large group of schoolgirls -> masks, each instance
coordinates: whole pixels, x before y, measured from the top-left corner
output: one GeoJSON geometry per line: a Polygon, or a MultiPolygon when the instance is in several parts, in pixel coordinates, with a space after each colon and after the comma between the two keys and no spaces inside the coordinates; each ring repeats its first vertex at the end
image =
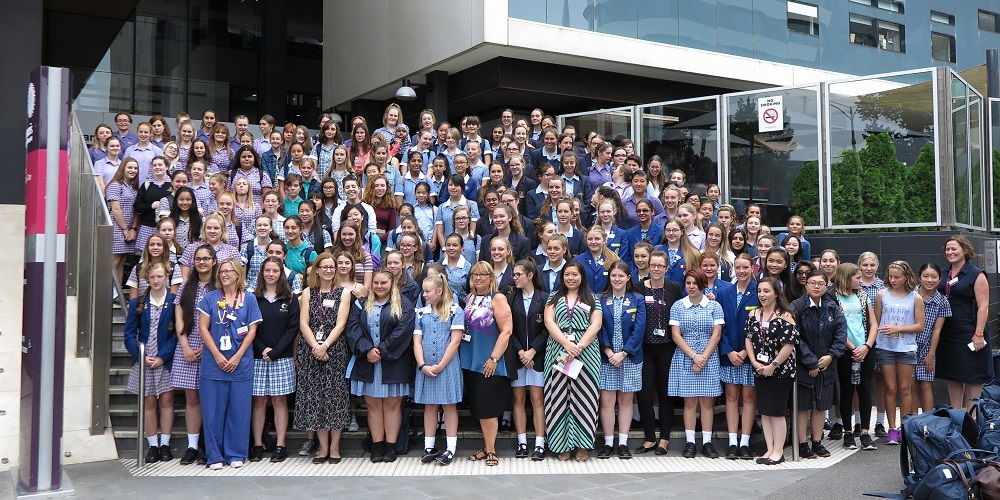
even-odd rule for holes
{"type": "Polygon", "coordinates": [[[898,445],[901,415],[933,407],[930,380],[947,379],[951,405],[965,408],[988,379],[986,339],[987,282],[963,236],[948,237],[943,252],[948,265],[889,263],[881,274],[878,256],[866,251],[856,263],[843,263],[834,249],[814,253],[796,215],[776,237],[763,223],[760,205],[724,205],[718,185],[688,181],[677,156],[640,158],[629,139],[606,140],[594,131],[581,136],[536,109],[523,121],[506,109],[488,134],[474,115],[453,126],[424,109],[414,131],[403,124],[401,107],[391,104],[376,128],[358,116],[345,128],[324,114],[317,137],[304,126],[260,118],[261,137],[251,136],[247,116],[235,117],[235,134],[206,110],[198,126],[184,113],[175,119],[176,135],[161,115],[135,126],[125,112],[96,130],[91,159],[114,223],[114,262],[130,293],[125,337],[134,362],[128,389],[145,397],[147,462],[172,460],[173,391],[184,389],[187,445],[180,463],[238,467],[264,458],[268,405],[272,406],[276,440],[267,447],[272,463],[286,460],[288,427],[309,432],[299,454],[318,464],[341,462],[341,433],[358,428],[354,409],[364,402],[373,463],[395,461],[405,400],[425,406],[423,463],[450,464],[456,455],[460,405],[478,419],[484,443],[469,459],[496,466],[498,431],[516,433],[516,458],[572,460],[669,454],[675,402],[682,402],[683,456],[753,460],[762,465],[782,463],[788,416],[798,417],[801,457],[827,457],[823,431],[846,448],[876,449],[873,436],[898,445]],[[714,405],[723,396],[729,444],[721,454],[712,443],[714,405]],[[749,442],[756,415],[761,415],[766,452],[754,455],[749,442]],[[630,449],[627,436],[634,424],[644,431],[643,443],[630,449]],[[145,388],[138,388],[138,363],[146,366],[145,388]],[[140,257],[127,277],[122,276],[133,253],[140,257]],[[798,408],[789,409],[791,390],[798,391],[798,408]],[[527,442],[529,405],[534,444],[527,442]],[[696,446],[699,411],[703,446],[696,446]],[[434,438],[444,428],[444,447],[434,438]]]}

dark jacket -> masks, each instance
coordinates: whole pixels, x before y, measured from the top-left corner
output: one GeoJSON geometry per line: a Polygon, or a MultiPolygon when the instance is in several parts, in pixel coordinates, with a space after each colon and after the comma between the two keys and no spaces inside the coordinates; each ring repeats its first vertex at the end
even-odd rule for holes
{"type": "Polygon", "coordinates": [[[350,378],[352,380],[372,383],[374,378],[374,365],[367,361],[367,352],[377,348],[381,354],[382,380],[384,384],[413,382],[415,371],[415,362],[412,349],[412,335],[415,328],[415,316],[413,304],[407,298],[402,298],[402,317],[394,318],[391,314],[391,308],[388,303],[381,311],[380,322],[380,343],[375,347],[368,325],[367,314],[364,309],[367,297],[355,301],[351,307],[346,331],[349,350],[356,358],[350,378]]]}
{"type": "MultiPolygon", "coordinates": [[[[140,218],[141,225],[149,227],[156,227],[157,213],[165,207],[153,209],[152,204],[171,194],[171,183],[169,179],[162,185],[158,186],[151,180],[141,183],[134,203],[135,214],[140,218]]],[[[169,210],[169,206],[165,209],[169,210]]]]}
{"type": "MultiPolygon", "coordinates": [[[[530,258],[534,248],[526,237],[516,233],[512,230],[508,238],[511,244],[512,249],[515,262],[525,258],[530,258]]],[[[479,261],[492,262],[490,254],[490,243],[494,237],[498,237],[498,233],[494,231],[493,233],[487,236],[483,236],[480,248],[479,257],[479,261]]]]}
{"type": "Polygon", "coordinates": [[[818,368],[818,358],[829,354],[834,358],[825,371],[821,371],[815,380],[823,385],[833,384],[838,380],[836,360],[845,353],[847,329],[846,319],[839,305],[827,295],[822,296],[819,309],[812,306],[810,297],[806,295],[794,301],[792,307],[795,318],[800,334],[800,341],[797,347],[797,379],[799,384],[806,386],[814,385],[814,378],[809,376],[808,371],[818,368]]]}
{"type": "Polygon", "coordinates": [[[526,316],[524,311],[523,294],[520,289],[515,289],[507,298],[512,311],[513,323],[512,335],[510,339],[511,350],[518,368],[524,366],[517,355],[517,351],[535,349],[534,363],[533,370],[540,372],[544,370],[545,349],[549,335],[544,324],[543,313],[549,294],[541,290],[535,289],[526,316]]]}
{"type": "Polygon", "coordinates": [[[737,286],[733,285],[716,293],[716,300],[722,306],[726,323],[724,326],[718,350],[720,359],[720,364],[724,366],[732,366],[727,354],[734,351],[739,352],[745,350],[746,330],[747,320],[751,311],[760,307],[757,292],[757,283],[751,280],[738,307],[737,300],[738,293],[737,286]]]}
{"type": "Polygon", "coordinates": [[[300,309],[298,300],[294,297],[286,301],[277,301],[273,303],[262,297],[258,297],[257,301],[262,317],[262,321],[258,326],[256,334],[253,340],[253,354],[255,359],[262,359],[264,349],[271,347],[268,357],[273,360],[292,356],[294,340],[299,333],[299,314],[300,309]]]}
{"type": "MultiPolygon", "coordinates": [[[[401,296],[409,300],[412,304],[416,304],[421,295],[421,291],[420,286],[417,281],[413,278],[408,277],[406,283],[402,288],[400,292],[401,296]]],[[[415,277],[422,281],[425,276],[425,272],[422,275],[415,277]]]]}
{"type": "MultiPolygon", "coordinates": [[[[130,299],[128,308],[124,332],[124,344],[131,356],[133,363],[139,362],[138,342],[146,343],[149,337],[150,309],[148,302],[140,316],[137,312],[139,298],[130,299]]],[[[165,368],[169,370],[172,365],[172,360],[177,343],[177,337],[174,327],[174,295],[168,291],[166,295],[164,308],[161,313],[157,335],[158,352],[154,355],[163,359],[165,368]]],[[[146,355],[153,355],[151,352],[146,355]]]]}
{"type": "MultiPolygon", "coordinates": [[[[623,342],[623,349],[632,359],[633,363],[641,364],[643,360],[642,345],[645,334],[646,313],[644,295],[632,292],[626,292],[624,296],[626,303],[623,304],[621,321],[623,342]]],[[[611,295],[601,295],[599,304],[603,311],[603,319],[601,328],[598,334],[598,339],[600,343],[602,362],[607,363],[608,359],[604,352],[605,348],[612,347],[614,331],[614,306],[607,303],[612,300],[611,295]]]]}

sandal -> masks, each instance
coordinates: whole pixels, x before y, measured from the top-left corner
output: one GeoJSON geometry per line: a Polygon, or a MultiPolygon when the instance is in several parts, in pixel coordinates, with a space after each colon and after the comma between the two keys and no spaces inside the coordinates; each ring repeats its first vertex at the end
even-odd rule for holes
{"type": "Polygon", "coordinates": [[[488,453],[484,449],[480,449],[472,455],[471,454],[468,458],[469,461],[479,461],[483,460],[488,459],[488,453]]]}
{"type": "Polygon", "coordinates": [[[497,454],[494,452],[487,452],[486,454],[485,465],[490,466],[497,466],[499,462],[497,454]]]}

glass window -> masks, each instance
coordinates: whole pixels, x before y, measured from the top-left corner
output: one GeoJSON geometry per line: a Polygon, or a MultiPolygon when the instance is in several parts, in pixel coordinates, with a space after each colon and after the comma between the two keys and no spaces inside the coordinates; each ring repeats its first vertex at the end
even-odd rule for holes
{"type": "Polygon", "coordinates": [[[956,63],[956,56],[955,39],[953,36],[932,32],[931,37],[932,58],[935,60],[953,63],[956,63]]]}
{"type": "Polygon", "coordinates": [[[878,30],[879,48],[885,50],[896,52],[905,52],[904,33],[904,27],[901,25],[884,21],[878,21],[878,30]]]}
{"type": "Polygon", "coordinates": [[[901,1],[889,0],[876,0],[875,5],[877,7],[880,9],[886,10],[894,12],[903,13],[904,11],[903,3],[901,1]]]}
{"type": "Polygon", "coordinates": [[[979,20],[979,29],[981,30],[993,32],[1000,32],[998,29],[998,15],[994,13],[982,10],[978,10],[979,20]]]}
{"type": "Polygon", "coordinates": [[[788,30],[790,31],[817,36],[819,35],[819,27],[818,6],[799,2],[792,0],[788,0],[787,7],[788,30]]]}
{"type": "Polygon", "coordinates": [[[832,213],[832,224],[836,227],[852,227],[861,229],[879,226],[883,230],[903,224],[935,224],[937,219],[937,194],[936,157],[934,149],[934,104],[933,73],[923,71],[891,77],[866,78],[829,85],[828,131],[830,182],[826,198],[832,213]]]}
{"type": "Polygon", "coordinates": [[[722,148],[729,158],[729,199],[740,214],[749,203],[761,204],[763,223],[773,227],[783,227],[791,214],[801,215],[807,226],[818,226],[820,221],[819,204],[819,146],[818,87],[766,90],[750,94],[726,95],[728,109],[727,126],[729,143],[722,148]],[[770,132],[759,132],[758,104],[760,98],[779,97],[783,100],[779,118],[784,126],[781,130],[770,132]]]}
{"type": "Polygon", "coordinates": [[[971,225],[970,174],[969,139],[969,125],[967,101],[966,95],[968,87],[959,78],[953,77],[952,87],[953,123],[953,148],[955,203],[955,213],[956,223],[964,225],[971,225]]]}
{"type": "Polygon", "coordinates": [[[873,47],[878,46],[876,32],[874,26],[874,21],[872,18],[851,14],[849,18],[850,24],[850,42],[853,43],[873,47]]]}
{"type": "Polygon", "coordinates": [[[935,11],[931,11],[930,16],[932,22],[950,25],[954,25],[955,19],[952,15],[939,12],[935,11]]]}
{"type": "Polygon", "coordinates": [[[718,142],[719,134],[716,97],[698,100],[668,103],[641,107],[642,153],[646,165],[656,156],[662,165],[671,170],[677,168],[685,172],[692,192],[704,194],[709,184],[718,184],[718,142]]]}

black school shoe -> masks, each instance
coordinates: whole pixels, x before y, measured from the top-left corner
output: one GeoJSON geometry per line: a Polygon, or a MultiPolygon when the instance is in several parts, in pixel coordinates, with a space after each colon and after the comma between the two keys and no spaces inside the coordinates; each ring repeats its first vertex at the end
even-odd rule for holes
{"type": "Polygon", "coordinates": [[[828,450],[822,443],[818,441],[814,441],[812,444],[812,450],[817,456],[822,457],[830,457],[831,453],[828,450]]]}
{"type": "Polygon", "coordinates": [[[423,456],[421,458],[421,462],[427,464],[425,463],[430,463],[434,461],[438,455],[440,451],[435,448],[425,448],[423,456]]]}
{"type": "Polygon", "coordinates": [[[385,441],[379,442],[373,442],[371,446],[370,459],[371,463],[380,463],[384,461],[385,445],[385,441]]]}
{"type": "Polygon", "coordinates": [[[749,446],[740,446],[738,453],[738,458],[742,460],[752,460],[755,458],[753,453],[749,446]]]}
{"type": "Polygon", "coordinates": [[[180,461],[180,465],[189,465],[195,462],[198,458],[199,454],[197,448],[187,448],[180,461]]]}
{"type": "Polygon", "coordinates": [[[687,442],[684,449],[682,457],[687,458],[694,458],[697,453],[697,448],[695,442],[687,442]]]}
{"type": "Polygon", "coordinates": [[[172,452],[169,445],[161,445],[159,448],[159,460],[163,462],[168,462],[174,459],[172,452]]]}
{"type": "Polygon", "coordinates": [[[145,457],[145,463],[150,464],[155,463],[159,461],[159,446],[150,446],[145,457]]]}
{"type": "Polygon", "coordinates": [[[515,454],[515,458],[527,458],[529,455],[527,444],[523,443],[519,443],[516,450],[515,454]]]}
{"type": "Polygon", "coordinates": [[[604,445],[601,449],[597,456],[598,459],[608,459],[614,454],[614,450],[612,446],[608,445],[604,445]]]}
{"type": "Polygon", "coordinates": [[[707,442],[703,444],[702,450],[702,454],[708,458],[716,459],[720,457],[719,453],[715,450],[714,446],[711,442],[707,442]]]}
{"type": "Polygon", "coordinates": [[[545,452],[544,447],[540,446],[536,446],[533,451],[531,455],[531,460],[536,461],[540,461],[544,460],[545,456],[545,452]]]}
{"type": "Polygon", "coordinates": [[[263,459],[263,455],[264,451],[263,446],[252,446],[249,453],[248,458],[249,462],[259,462],[263,459]]]}
{"type": "Polygon", "coordinates": [[[800,443],[799,448],[799,454],[800,458],[807,459],[812,459],[816,458],[816,454],[810,447],[809,442],[800,443]]]}
{"type": "Polygon", "coordinates": [[[739,459],[739,447],[736,445],[730,445],[727,450],[725,458],[731,460],[735,460],[739,459]]]}
{"type": "Polygon", "coordinates": [[[828,437],[832,440],[838,441],[843,439],[844,435],[844,429],[843,424],[835,423],[829,433],[828,437]]]}
{"type": "Polygon", "coordinates": [[[631,459],[632,455],[627,446],[623,444],[618,446],[618,451],[617,451],[619,459],[631,459]]]}

